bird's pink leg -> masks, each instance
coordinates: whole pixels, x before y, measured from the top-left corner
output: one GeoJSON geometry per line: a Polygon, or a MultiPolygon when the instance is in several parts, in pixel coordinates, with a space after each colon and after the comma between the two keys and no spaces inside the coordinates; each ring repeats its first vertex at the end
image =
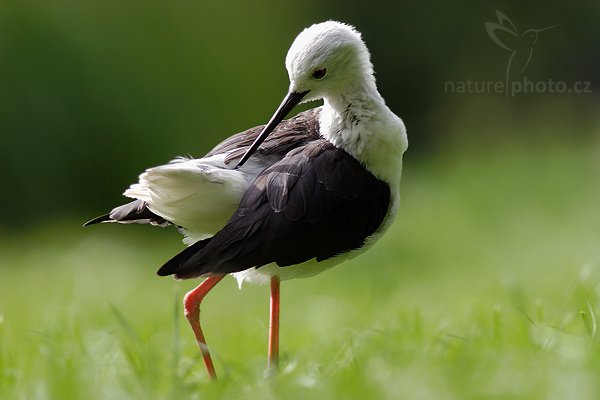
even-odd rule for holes
{"type": "Polygon", "coordinates": [[[217,376],[214,367],[200,324],[200,303],[206,295],[224,276],[224,275],[205,278],[203,282],[194,289],[188,292],[184,297],[184,310],[185,316],[191,326],[200,349],[207,372],[211,380],[216,380],[217,376]]]}
{"type": "Polygon", "coordinates": [[[277,369],[279,365],[279,325],[280,303],[280,280],[279,276],[272,276],[270,283],[271,294],[270,295],[270,317],[269,332],[268,355],[268,365],[267,367],[269,371],[273,371],[277,369]]]}

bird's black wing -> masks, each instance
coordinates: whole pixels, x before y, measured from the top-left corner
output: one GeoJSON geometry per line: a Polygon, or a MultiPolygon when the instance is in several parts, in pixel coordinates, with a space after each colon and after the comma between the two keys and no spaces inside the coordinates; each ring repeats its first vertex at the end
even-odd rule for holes
{"type": "Polygon", "coordinates": [[[177,278],[184,279],[210,274],[226,274],[264,265],[274,262],[281,267],[293,265],[315,258],[322,261],[339,254],[361,247],[367,238],[379,228],[388,211],[390,202],[390,190],[388,185],[374,176],[349,154],[323,139],[317,139],[291,151],[281,160],[265,170],[258,176],[242,199],[238,209],[225,226],[211,238],[196,243],[186,249],[160,268],[158,275],[173,275],[177,278]]]}
{"type": "MultiPolygon", "coordinates": [[[[284,156],[292,149],[306,143],[319,137],[319,127],[318,116],[321,110],[320,107],[302,112],[292,118],[282,121],[260,146],[255,153],[256,156],[261,157],[276,156],[280,159],[284,156]]],[[[233,161],[238,161],[245,153],[263,129],[264,124],[234,135],[223,141],[208,153],[204,157],[222,153],[229,153],[224,162],[228,164],[233,161]]]]}
{"type": "MultiPolygon", "coordinates": [[[[318,116],[321,108],[314,108],[300,113],[296,116],[282,122],[257,150],[254,157],[281,159],[292,149],[307,143],[319,137],[318,116]]],[[[148,223],[159,226],[168,226],[170,222],[155,214],[147,208],[146,203],[140,200],[134,201],[115,208],[109,213],[95,218],[85,223],[84,226],[92,225],[97,223],[106,222],[133,223],[148,223]]],[[[243,156],[265,126],[261,125],[247,130],[234,135],[222,142],[204,156],[206,157],[222,153],[228,153],[225,160],[226,164],[237,161],[243,156]]]]}
{"type": "Polygon", "coordinates": [[[170,222],[157,215],[148,209],[146,203],[141,200],[136,200],[115,208],[109,213],[95,218],[85,223],[84,226],[92,225],[97,223],[108,222],[131,223],[148,223],[163,227],[171,224],[170,222]]]}

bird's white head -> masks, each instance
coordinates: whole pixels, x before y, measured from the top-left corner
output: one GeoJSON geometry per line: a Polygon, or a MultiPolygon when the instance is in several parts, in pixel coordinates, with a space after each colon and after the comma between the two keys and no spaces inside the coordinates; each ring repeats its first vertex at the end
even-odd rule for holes
{"type": "Polygon", "coordinates": [[[369,51],[361,38],[361,34],[351,26],[343,23],[332,21],[328,21],[310,26],[298,35],[288,52],[286,59],[286,66],[290,80],[290,87],[287,95],[267,124],[240,160],[237,166],[243,165],[266,138],[292,109],[297,103],[321,99],[325,99],[325,103],[333,103],[344,104],[340,99],[346,97],[356,97],[357,92],[365,95],[370,98],[379,98],[375,83],[369,51]]]}
{"type": "Polygon", "coordinates": [[[334,21],[328,21],[310,26],[300,33],[294,41],[289,50],[286,59],[286,66],[290,81],[290,93],[294,92],[299,93],[308,92],[302,100],[309,101],[340,94],[353,90],[358,86],[375,86],[375,81],[369,51],[361,38],[361,34],[352,26],[334,21]]]}

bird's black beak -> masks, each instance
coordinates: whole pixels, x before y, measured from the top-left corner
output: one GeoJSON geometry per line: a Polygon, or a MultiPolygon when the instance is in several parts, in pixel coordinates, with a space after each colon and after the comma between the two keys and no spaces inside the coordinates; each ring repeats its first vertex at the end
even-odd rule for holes
{"type": "Polygon", "coordinates": [[[244,164],[257,149],[268,136],[286,116],[302,99],[309,91],[303,92],[290,92],[283,101],[262,131],[257,137],[235,167],[238,168],[244,164]]]}

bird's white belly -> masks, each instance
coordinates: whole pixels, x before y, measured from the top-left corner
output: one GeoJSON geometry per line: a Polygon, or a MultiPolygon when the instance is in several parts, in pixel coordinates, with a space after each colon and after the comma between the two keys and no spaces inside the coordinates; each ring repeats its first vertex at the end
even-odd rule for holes
{"type": "Polygon", "coordinates": [[[326,270],[342,262],[352,258],[363,251],[364,247],[359,249],[336,256],[320,262],[317,262],[315,258],[302,263],[290,266],[280,267],[275,263],[271,263],[258,268],[251,268],[246,270],[231,274],[237,281],[240,288],[244,282],[255,284],[267,284],[270,280],[270,276],[279,276],[281,280],[286,280],[296,278],[304,278],[313,276],[326,270]]]}

